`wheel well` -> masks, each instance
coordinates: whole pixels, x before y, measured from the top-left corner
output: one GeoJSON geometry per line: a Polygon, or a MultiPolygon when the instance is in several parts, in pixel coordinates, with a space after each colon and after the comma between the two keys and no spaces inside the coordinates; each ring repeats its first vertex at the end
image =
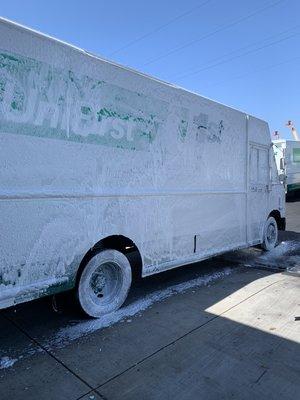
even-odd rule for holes
{"type": "Polygon", "coordinates": [[[278,210],[274,210],[268,215],[274,217],[275,221],[276,220],[278,227],[279,230],[285,230],[285,224],[286,226],[285,218],[282,218],[279,211],[278,210]]]}
{"type": "Polygon", "coordinates": [[[100,250],[111,249],[117,250],[124,254],[127,258],[131,266],[132,271],[133,279],[137,279],[141,278],[142,274],[142,258],[140,253],[137,247],[134,242],[130,239],[122,235],[112,235],[102,239],[90,248],[82,260],[79,268],[78,272],[81,272],[87,262],[91,259],[94,254],[100,250]]]}

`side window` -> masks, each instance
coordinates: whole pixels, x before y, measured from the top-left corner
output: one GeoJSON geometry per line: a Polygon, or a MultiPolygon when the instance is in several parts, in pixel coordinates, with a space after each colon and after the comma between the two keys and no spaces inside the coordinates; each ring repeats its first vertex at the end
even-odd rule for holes
{"type": "Polygon", "coordinates": [[[250,157],[250,182],[252,183],[269,184],[269,155],[268,150],[259,147],[251,146],[250,157]]]}
{"type": "Polygon", "coordinates": [[[300,163],[300,148],[294,148],[293,151],[293,162],[298,163],[300,163]]]}
{"type": "Polygon", "coordinates": [[[269,166],[269,155],[267,150],[263,149],[259,149],[259,164],[258,168],[259,179],[259,183],[268,184],[269,182],[269,173],[270,175],[269,166]]]}

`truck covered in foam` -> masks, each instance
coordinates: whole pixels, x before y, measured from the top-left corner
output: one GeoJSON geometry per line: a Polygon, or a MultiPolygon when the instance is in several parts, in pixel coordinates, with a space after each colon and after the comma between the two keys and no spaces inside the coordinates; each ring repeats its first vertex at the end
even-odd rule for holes
{"type": "Polygon", "coordinates": [[[3,19],[0,25],[0,308],[6,307],[45,295],[76,288],[80,305],[87,314],[97,317],[122,305],[134,276],[146,276],[185,264],[192,263],[231,250],[259,244],[269,249],[276,244],[278,228],[284,229],[285,214],[284,191],[279,181],[267,123],[250,115],[90,54],[85,51],[3,19]]]}

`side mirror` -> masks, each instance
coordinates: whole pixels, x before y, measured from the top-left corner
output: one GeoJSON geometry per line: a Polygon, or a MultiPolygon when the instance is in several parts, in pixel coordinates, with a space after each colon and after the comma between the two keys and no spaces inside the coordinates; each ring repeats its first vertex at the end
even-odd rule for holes
{"type": "Polygon", "coordinates": [[[285,169],[285,163],[284,158],[281,158],[280,161],[280,169],[283,170],[285,169]]]}
{"type": "Polygon", "coordinates": [[[279,174],[279,179],[281,183],[285,184],[286,182],[286,175],[284,173],[280,173],[282,174],[279,174]]]}

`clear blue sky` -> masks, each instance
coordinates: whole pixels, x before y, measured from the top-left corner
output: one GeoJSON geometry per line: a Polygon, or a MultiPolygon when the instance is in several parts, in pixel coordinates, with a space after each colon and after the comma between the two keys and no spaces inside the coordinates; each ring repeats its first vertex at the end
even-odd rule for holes
{"type": "Polygon", "coordinates": [[[133,0],[117,0],[113,1],[89,0],[82,1],[58,0],[45,1],[41,0],[0,0],[2,16],[43,32],[102,56],[197,92],[205,96],[255,115],[268,121],[271,131],[279,130],[282,137],[291,137],[284,125],[287,119],[293,120],[300,131],[300,0],[199,0],[173,1],[153,0],[149,1],[133,0]]]}

